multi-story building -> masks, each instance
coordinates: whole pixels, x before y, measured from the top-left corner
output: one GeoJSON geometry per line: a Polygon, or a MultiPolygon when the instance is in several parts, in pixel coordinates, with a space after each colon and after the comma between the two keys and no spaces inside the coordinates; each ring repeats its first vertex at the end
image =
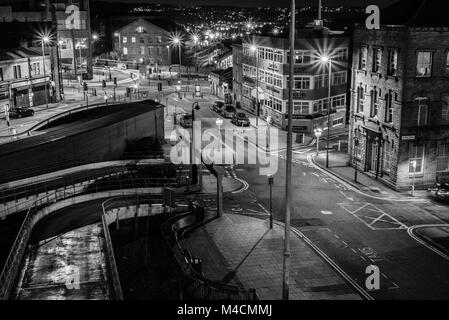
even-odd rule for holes
{"type": "MultiPolygon", "coordinates": [[[[92,78],[93,73],[92,68],[92,41],[90,25],[90,17],[89,0],[30,0],[26,2],[18,2],[10,1],[12,5],[0,7],[0,18],[3,23],[13,21],[30,23],[37,22],[49,22],[53,24],[56,34],[47,34],[52,41],[48,44],[54,51],[58,49],[62,68],[66,77],[76,77],[81,76],[85,78],[92,78]]],[[[45,30],[36,30],[36,34],[45,33],[45,30]]]]}
{"type": "MultiPolygon", "coordinates": [[[[295,132],[311,135],[316,128],[327,129],[327,119],[329,76],[328,64],[321,61],[322,56],[331,57],[333,66],[331,74],[330,107],[330,114],[331,127],[345,124],[346,114],[349,42],[347,36],[341,33],[336,33],[320,26],[301,29],[297,31],[295,46],[294,84],[293,128],[295,132]]],[[[270,116],[274,124],[285,130],[288,124],[288,103],[289,59],[290,59],[288,38],[277,37],[257,36],[244,36],[242,47],[242,68],[235,68],[234,77],[235,81],[234,92],[238,104],[250,112],[255,113],[259,110],[259,116],[264,117],[270,116]],[[241,70],[242,74],[241,92],[239,84],[240,77],[237,73],[241,70]],[[255,105],[258,97],[259,103],[259,108],[255,105]]],[[[237,53],[241,48],[234,46],[235,64],[238,64],[237,53]]]]}
{"type": "MultiPolygon", "coordinates": [[[[19,48],[15,49],[7,50],[0,49],[0,113],[18,107],[26,108],[44,104],[50,102],[54,101],[55,91],[55,87],[51,85],[50,76],[44,74],[44,60],[41,53],[25,48],[19,48]],[[47,93],[47,98],[44,97],[47,93]]],[[[51,63],[49,55],[45,55],[45,69],[50,70],[51,63]]]]}
{"type": "Polygon", "coordinates": [[[232,46],[233,62],[233,98],[237,106],[241,108],[241,102],[243,98],[242,94],[243,90],[243,76],[242,61],[243,55],[242,48],[242,44],[237,43],[232,46]]]}
{"type": "Polygon", "coordinates": [[[353,36],[352,93],[350,112],[350,146],[351,162],[358,165],[361,170],[372,173],[374,177],[397,189],[410,188],[414,183],[418,188],[432,185],[435,181],[449,179],[449,24],[442,12],[447,12],[449,8],[448,2],[428,2],[420,0],[408,0],[399,2],[382,13],[382,21],[389,21],[388,18],[392,12],[391,24],[382,25],[380,30],[367,30],[365,26],[355,27],[353,36]]]}
{"type": "Polygon", "coordinates": [[[232,68],[214,70],[210,74],[209,79],[210,77],[210,86],[211,84],[210,90],[211,94],[215,95],[224,100],[229,104],[233,103],[232,94],[232,87],[233,83],[232,78],[233,72],[232,68]]]}
{"type": "Polygon", "coordinates": [[[157,69],[157,66],[164,65],[170,65],[172,62],[172,55],[175,50],[178,57],[178,46],[172,44],[172,40],[173,35],[176,30],[172,30],[173,24],[165,19],[150,19],[138,18],[113,32],[114,40],[113,45],[115,51],[119,52],[123,59],[134,62],[152,66],[157,69]]]}

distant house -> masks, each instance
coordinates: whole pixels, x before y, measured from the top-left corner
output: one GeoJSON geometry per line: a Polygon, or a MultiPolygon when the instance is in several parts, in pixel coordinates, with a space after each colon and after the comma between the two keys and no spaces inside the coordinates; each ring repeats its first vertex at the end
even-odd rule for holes
{"type": "Polygon", "coordinates": [[[46,102],[45,93],[49,102],[54,101],[55,93],[55,89],[51,80],[50,71],[51,62],[49,54],[45,56],[45,67],[46,75],[44,75],[43,59],[41,53],[27,48],[19,48],[15,49],[0,49],[0,111],[4,112],[6,107],[10,109],[21,107],[25,108],[45,104],[46,102]],[[44,89],[47,85],[47,90],[44,89]]]}
{"type": "Polygon", "coordinates": [[[114,50],[120,53],[122,60],[131,61],[135,63],[145,64],[157,69],[157,66],[172,64],[172,51],[176,51],[177,57],[177,48],[172,47],[170,37],[172,32],[175,32],[176,26],[171,21],[164,19],[149,19],[139,18],[127,24],[113,32],[114,41],[113,42],[114,50]]]}
{"type": "Polygon", "coordinates": [[[232,89],[233,79],[232,81],[233,76],[232,67],[222,70],[216,70],[210,73],[211,93],[225,100],[226,103],[233,103],[232,94],[232,89]]]}

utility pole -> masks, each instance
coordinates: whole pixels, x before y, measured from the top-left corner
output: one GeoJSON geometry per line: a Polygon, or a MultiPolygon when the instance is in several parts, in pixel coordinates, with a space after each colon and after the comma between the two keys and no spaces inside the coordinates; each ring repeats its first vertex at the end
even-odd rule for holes
{"type": "Polygon", "coordinates": [[[291,183],[292,161],[292,140],[293,132],[292,128],[293,122],[292,123],[293,97],[294,61],[295,39],[295,17],[296,11],[295,0],[291,0],[291,5],[290,39],[290,68],[289,95],[288,118],[287,150],[286,179],[285,199],[286,197],[285,206],[285,224],[284,247],[283,270],[283,300],[289,300],[289,282],[290,260],[291,253],[290,250],[290,230],[291,208],[291,183]]]}

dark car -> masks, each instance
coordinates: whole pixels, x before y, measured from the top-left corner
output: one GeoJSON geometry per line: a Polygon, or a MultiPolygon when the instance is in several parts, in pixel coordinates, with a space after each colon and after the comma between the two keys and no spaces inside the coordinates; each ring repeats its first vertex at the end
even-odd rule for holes
{"type": "Polygon", "coordinates": [[[225,118],[232,118],[237,111],[237,109],[232,105],[226,105],[223,110],[222,115],[225,118]]]}
{"type": "Polygon", "coordinates": [[[193,123],[193,120],[192,115],[188,114],[183,114],[180,120],[180,125],[185,128],[189,128],[192,127],[193,123]]]}
{"type": "Polygon", "coordinates": [[[439,182],[434,185],[434,187],[429,189],[430,192],[433,193],[436,198],[446,201],[449,201],[449,182],[439,182]]]}
{"type": "Polygon", "coordinates": [[[34,114],[34,110],[30,108],[15,108],[10,110],[9,115],[12,118],[19,118],[33,116],[34,114]]]}
{"type": "Polygon", "coordinates": [[[223,108],[225,105],[226,104],[222,101],[215,101],[213,107],[212,105],[212,109],[214,112],[221,113],[222,113],[223,109],[223,108]]]}
{"type": "Polygon", "coordinates": [[[245,113],[239,112],[233,115],[231,122],[232,123],[238,126],[244,126],[249,127],[250,125],[250,121],[248,117],[245,113]]]}

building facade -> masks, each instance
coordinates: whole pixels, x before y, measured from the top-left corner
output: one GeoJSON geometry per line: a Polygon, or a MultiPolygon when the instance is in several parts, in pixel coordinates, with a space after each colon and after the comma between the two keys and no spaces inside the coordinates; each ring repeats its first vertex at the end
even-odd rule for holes
{"type": "Polygon", "coordinates": [[[351,106],[350,145],[352,164],[357,163],[361,170],[372,173],[374,177],[397,189],[407,189],[414,185],[424,188],[432,185],[439,180],[447,180],[449,176],[449,27],[382,26],[381,30],[371,31],[361,27],[354,30],[354,52],[352,70],[353,74],[351,106]]]}
{"type": "MultiPolygon", "coordinates": [[[[40,53],[24,48],[7,50],[0,50],[0,111],[3,112],[19,107],[24,108],[32,107],[55,101],[56,92],[49,75],[44,75],[43,57],[40,53]]],[[[50,71],[51,61],[49,55],[45,55],[45,69],[50,71]]]]}
{"type": "Polygon", "coordinates": [[[156,70],[158,66],[162,65],[166,66],[171,64],[173,51],[177,53],[178,47],[171,47],[170,31],[163,28],[143,18],[140,18],[113,32],[114,40],[113,44],[115,52],[119,52],[123,60],[131,61],[137,63],[153,66],[156,70]]]}
{"type": "MultiPolygon", "coordinates": [[[[80,0],[76,1],[68,0],[45,0],[43,1],[31,0],[26,3],[14,4],[0,8],[0,19],[4,22],[10,22],[14,21],[30,23],[35,22],[51,22],[56,30],[56,34],[49,34],[51,41],[48,45],[54,50],[58,51],[57,53],[60,57],[60,62],[64,77],[71,78],[83,77],[81,78],[91,79],[93,75],[92,64],[92,40],[90,24],[90,15],[89,0],[80,0]]],[[[38,34],[40,30],[36,30],[38,34]]],[[[40,31],[45,33],[45,30],[40,31]]]]}
{"type": "Polygon", "coordinates": [[[242,92],[243,88],[243,76],[242,61],[243,55],[242,48],[242,44],[234,44],[232,48],[233,60],[233,98],[236,106],[241,107],[241,102],[243,98],[242,92]]]}
{"type": "Polygon", "coordinates": [[[211,84],[210,90],[211,94],[215,95],[224,100],[228,104],[232,104],[233,102],[232,87],[233,83],[232,79],[233,73],[233,68],[228,68],[226,69],[216,70],[211,72],[209,78],[210,76],[210,86],[211,84]]]}
{"type": "MultiPolygon", "coordinates": [[[[336,35],[323,28],[306,28],[297,31],[298,36],[295,43],[294,87],[293,128],[295,132],[312,135],[315,129],[319,128],[323,129],[327,128],[327,118],[329,79],[329,72],[328,63],[321,63],[321,57],[325,55],[332,59],[330,111],[331,127],[344,125],[346,121],[346,106],[348,87],[348,65],[349,43],[348,38],[343,34],[336,35]]],[[[289,52],[289,41],[285,38],[254,36],[246,36],[243,40],[241,52],[242,68],[235,68],[234,77],[234,94],[238,103],[249,112],[255,113],[259,110],[259,116],[265,118],[270,115],[274,125],[286,130],[288,123],[288,110],[289,52]],[[259,101],[259,108],[256,106],[257,97],[259,101]],[[240,78],[242,79],[240,92],[240,78]]],[[[234,46],[234,64],[237,64],[239,51],[238,46],[234,46]]]]}

